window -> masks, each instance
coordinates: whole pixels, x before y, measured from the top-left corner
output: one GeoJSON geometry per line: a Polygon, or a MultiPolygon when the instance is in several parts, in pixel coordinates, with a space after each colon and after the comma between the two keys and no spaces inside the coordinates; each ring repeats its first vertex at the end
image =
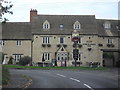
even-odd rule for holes
{"type": "Polygon", "coordinates": [[[15,61],[18,62],[19,62],[19,61],[23,55],[24,54],[13,54],[14,56],[15,61]]]}
{"type": "Polygon", "coordinates": [[[62,29],[64,28],[64,25],[62,24],[60,24],[59,28],[62,29]]]}
{"type": "Polygon", "coordinates": [[[50,42],[50,37],[43,37],[43,44],[49,44],[50,42]]]}
{"type": "Polygon", "coordinates": [[[60,37],[60,43],[64,43],[64,38],[62,37],[60,37]]]}
{"type": "Polygon", "coordinates": [[[5,44],[6,43],[2,40],[0,40],[0,46],[4,46],[5,44]]]}
{"type": "Polygon", "coordinates": [[[77,29],[81,29],[81,26],[79,22],[77,20],[74,24],[74,27],[72,28],[77,29]]]}
{"type": "Polygon", "coordinates": [[[111,26],[110,22],[106,21],[108,22],[105,22],[104,27],[106,29],[110,29],[111,27],[111,26]]]}
{"type": "Polygon", "coordinates": [[[20,41],[17,41],[17,46],[21,46],[22,45],[22,41],[18,40],[20,41]]]}
{"type": "Polygon", "coordinates": [[[50,29],[50,25],[48,21],[46,20],[43,24],[43,29],[50,29]]]}
{"type": "Polygon", "coordinates": [[[59,62],[60,58],[59,55],[57,59],[59,62]]]}
{"type": "Polygon", "coordinates": [[[112,44],[113,42],[113,40],[112,39],[108,39],[108,44],[112,44]]]}
{"type": "Polygon", "coordinates": [[[81,43],[81,38],[79,38],[78,41],[78,43],[81,43]]]}
{"type": "Polygon", "coordinates": [[[42,58],[44,58],[44,60],[50,60],[50,53],[43,53],[42,58]]]}
{"type": "MultiPolygon", "coordinates": [[[[79,52],[78,56],[78,60],[81,60],[81,54],[79,52]]],[[[74,58],[72,53],[72,55],[73,60],[74,58]]]]}

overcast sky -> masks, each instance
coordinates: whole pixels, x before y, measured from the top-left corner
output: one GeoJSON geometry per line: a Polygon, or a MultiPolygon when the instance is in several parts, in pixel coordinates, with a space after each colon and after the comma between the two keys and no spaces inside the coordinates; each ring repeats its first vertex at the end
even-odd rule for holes
{"type": "Polygon", "coordinates": [[[13,7],[11,10],[12,10],[14,14],[13,15],[7,14],[4,16],[8,18],[10,22],[29,22],[29,13],[32,7],[32,9],[37,9],[39,15],[40,14],[54,14],[59,15],[57,14],[62,15],[95,15],[97,19],[117,19],[118,17],[118,1],[120,0],[8,0],[11,1],[14,6],[13,7]]]}

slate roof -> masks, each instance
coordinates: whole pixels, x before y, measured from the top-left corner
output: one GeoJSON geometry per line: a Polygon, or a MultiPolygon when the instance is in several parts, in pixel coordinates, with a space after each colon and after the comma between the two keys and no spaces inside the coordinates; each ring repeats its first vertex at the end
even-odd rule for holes
{"type": "Polygon", "coordinates": [[[109,21],[111,25],[111,28],[109,29],[113,35],[114,36],[119,36],[119,32],[118,34],[119,31],[117,27],[118,25],[118,20],[114,20],[102,19],[96,19],[97,23],[97,28],[99,37],[100,36],[108,36],[108,34],[106,32],[107,29],[104,29],[104,25],[103,24],[107,21],[109,21]]]}
{"type": "Polygon", "coordinates": [[[31,24],[28,22],[6,22],[8,23],[3,23],[2,26],[2,39],[31,39],[31,24]]]}
{"type": "Polygon", "coordinates": [[[33,18],[32,22],[11,22],[3,23],[2,26],[2,39],[32,39],[32,34],[47,35],[70,35],[73,30],[74,30],[73,28],[73,24],[77,21],[79,21],[81,25],[80,34],[96,34],[100,36],[108,36],[105,29],[104,29],[103,25],[105,21],[109,21],[111,23],[112,27],[110,30],[113,35],[113,36],[117,36],[119,35],[118,33],[118,29],[115,27],[118,25],[118,21],[117,20],[97,19],[96,19],[94,15],[38,15],[34,17],[33,18]],[[47,20],[50,24],[50,30],[44,30],[43,27],[43,23],[47,20]],[[62,24],[64,25],[64,29],[61,30],[59,27],[60,24],[62,24]]]}
{"type": "Polygon", "coordinates": [[[33,19],[32,26],[32,34],[72,34],[70,33],[74,30],[73,28],[73,24],[77,21],[79,21],[81,25],[80,33],[83,34],[96,34],[98,33],[96,29],[96,20],[94,15],[37,15],[39,16],[35,16],[33,19]],[[43,23],[47,20],[50,24],[50,30],[43,30],[43,23]],[[64,29],[62,30],[59,29],[59,25],[62,24],[64,25],[64,29]]]}

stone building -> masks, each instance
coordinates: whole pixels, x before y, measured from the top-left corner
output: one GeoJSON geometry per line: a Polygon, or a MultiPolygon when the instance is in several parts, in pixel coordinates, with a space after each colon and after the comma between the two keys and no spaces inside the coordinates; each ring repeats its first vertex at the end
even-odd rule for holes
{"type": "Polygon", "coordinates": [[[66,66],[70,66],[74,65],[73,51],[74,47],[74,43],[72,40],[72,32],[75,30],[80,32],[79,35],[79,39],[78,43],[77,48],[79,52],[77,63],[80,64],[81,62],[81,66],[87,66],[91,62],[99,62],[101,66],[116,66],[119,60],[118,56],[119,52],[119,44],[118,46],[119,32],[118,22],[117,20],[97,19],[96,20],[95,15],[41,15],[37,14],[37,10],[31,10],[30,13],[30,22],[12,22],[2,23],[2,38],[0,42],[4,54],[4,59],[8,59],[9,61],[9,57],[12,56],[17,63],[21,58],[21,57],[28,56],[32,58],[32,62],[36,65],[40,65],[44,62],[45,65],[51,65],[49,64],[54,63],[58,66],[60,66],[66,63],[66,66]],[[104,52],[112,52],[112,58],[105,58],[104,52]]]}

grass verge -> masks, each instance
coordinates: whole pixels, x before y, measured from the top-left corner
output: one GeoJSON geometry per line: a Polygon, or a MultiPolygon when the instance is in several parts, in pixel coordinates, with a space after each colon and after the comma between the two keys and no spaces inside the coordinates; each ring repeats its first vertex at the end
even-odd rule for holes
{"type": "Polygon", "coordinates": [[[2,68],[2,85],[7,85],[10,78],[10,74],[8,70],[8,67],[7,69],[4,65],[2,68]]]}
{"type": "Polygon", "coordinates": [[[4,67],[9,68],[22,69],[64,69],[77,70],[106,70],[108,68],[102,67],[97,67],[93,68],[80,66],[81,67],[45,67],[31,66],[26,66],[12,65],[4,65],[4,67]]]}

